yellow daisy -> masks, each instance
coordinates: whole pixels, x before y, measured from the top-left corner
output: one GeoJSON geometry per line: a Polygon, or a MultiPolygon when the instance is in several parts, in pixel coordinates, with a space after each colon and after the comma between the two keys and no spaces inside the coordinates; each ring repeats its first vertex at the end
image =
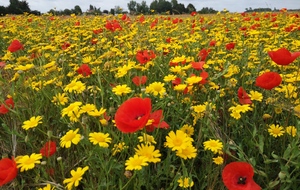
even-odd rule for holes
{"type": "Polygon", "coordinates": [[[278,125],[277,123],[277,125],[273,124],[271,124],[268,129],[269,134],[274,137],[276,138],[282,136],[285,132],[283,127],[278,125]]]}
{"type": "Polygon", "coordinates": [[[72,177],[70,178],[65,179],[63,182],[64,184],[67,183],[67,186],[66,186],[68,190],[70,190],[74,187],[73,186],[77,187],[79,184],[79,183],[82,179],[82,177],[84,174],[89,168],[88,166],[84,167],[85,168],[78,167],[76,171],[74,170],[71,171],[71,173],[72,177]]]}
{"type": "Polygon", "coordinates": [[[21,172],[29,170],[34,168],[35,166],[35,164],[40,164],[40,159],[42,159],[42,154],[36,154],[34,153],[29,156],[28,155],[22,156],[17,156],[16,158],[17,168],[21,168],[20,170],[21,172]]]}
{"type": "Polygon", "coordinates": [[[78,144],[81,139],[81,135],[79,134],[77,134],[79,130],[79,129],[78,127],[75,131],[71,130],[70,130],[62,137],[61,138],[61,139],[60,145],[61,147],[70,148],[72,143],[76,145],[77,144],[78,144]]]}
{"type": "Polygon", "coordinates": [[[23,122],[22,128],[26,130],[30,129],[31,128],[35,128],[38,124],[42,123],[42,117],[40,116],[34,116],[32,117],[28,120],[23,122]]]}
{"type": "Polygon", "coordinates": [[[211,140],[206,141],[203,143],[204,147],[204,150],[210,150],[214,153],[216,153],[214,154],[218,153],[223,147],[222,141],[221,143],[220,140],[215,140],[209,139],[211,140]]]}
{"type": "Polygon", "coordinates": [[[142,166],[147,166],[148,164],[148,158],[143,156],[135,155],[133,156],[135,157],[131,157],[127,160],[126,161],[125,166],[126,166],[125,170],[141,170],[142,168],[142,166]]]}
{"type": "Polygon", "coordinates": [[[110,138],[108,133],[105,134],[100,132],[92,132],[94,133],[90,133],[89,135],[90,139],[89,137],[90,142],[94,144],[95,146],[97,143],[100,147],[104,147],[105,148],[109,147],[109,142],[110,144],[112,139],[110,138]]]}

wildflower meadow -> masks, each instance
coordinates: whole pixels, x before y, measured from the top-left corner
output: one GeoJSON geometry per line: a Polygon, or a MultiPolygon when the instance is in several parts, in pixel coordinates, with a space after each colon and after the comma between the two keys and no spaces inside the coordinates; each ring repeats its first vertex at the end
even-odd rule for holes
{"type": "Polygon", "coordinates": [[[230,13],[226,12],[206,16],[195,13],[188,15],[154,15],[58,16],[46,14],[39,16],[27,14],[15,16],[9,15],[0,18],[0,145],[1,149],[0,172],[0,189],[69,190],[73,189],[92,190],[98,189],[141,190],[174,190],[178,189],[217,190],[255,190],[266,189],[285,190],[298,189],[300,185],[300,91],[300,14],[283,9],[279,12],[230,13]]]}

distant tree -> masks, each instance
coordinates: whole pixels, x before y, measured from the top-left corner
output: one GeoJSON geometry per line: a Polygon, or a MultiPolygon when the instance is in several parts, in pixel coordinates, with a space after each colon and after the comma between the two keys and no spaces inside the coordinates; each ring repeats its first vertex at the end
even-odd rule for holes
{"type": "Polygon", "coordinates": [[[38,16],[41,15],[41,12],[36,10],[34,10],[30,12],[31,14],[38,15],[38,16]]]}
{"type": "Polygon", "coordinates": [[[212,8],[204,7],[199,11],[198,12],[198,13],[203,14],[214,14],[218,12],[219,11],[217,11],[212,8]]]}
{"type": "Polygon", "coordinates": [[[176,8],[177,11],[181,14],[185,13],[186,12],[187,12],[184,4],[179,3],[176,8]]]}
{"type": "Polygon", "coordinates": [[[7,13],[7,8],[3,6],[0,6],[0,16],[3,16],[7,14],[8,12],[7,13]]]}
{"type": "Polygon", "coordinates": [[[115,9],[111,8],[110,13],[110,14],[115,15],[115,9]]]}
{"type": "Polygon", "coordinates": [[[187,8],[186,8],[188,12],[188,13],[195,12],[196,12],[196,9],[193,4],[189,3],[191,4],[188,4],[187,8]]]}
{"type": "Polygon", "coordinates": [[[72,10],[68,9],[64,9],[64,11],[62,13],[65,15],[71,15],[72,14],[72,10]]]}
{"type": "Polygon", "coordinates": [[[7,13],[12,14],[24,14],[22,13],[26,12],[30,13],[31,11],[29,7],[29,6],[28,2],[24,0],[25,1],[14,0],[10,0],[10,3],[8,7],[7,8],[7,13]]]}
{"type": "Polygon", "coordinates": [[[115,6],[114,10],[115,8],[115,14],[121,14],[123,9],[119,6],[115,6]]]}
{"type": "Polygon", "coordinates": [[[151,4],[150,5],[150,9],[153,10],[157,11],[158,7],[158,1],[157,0],[153,0],[151,4]]]}
{"type": "Polygon", "coordinates": [[[137,12],[140,13],[146,14],[149,13],[149,8],[146,2],[147,1],[142,1],[140,5],[140,3],[137,3],[137,12]]]}
{"type": "Polygon", "coordinates": [[[128,8],[129,12],[130,10],[130,14],[134,14],[137,10],[137,2],[132,0],[127,4],[128,8]]]}
{"type": "Polygon", "coordinates": [[[105,14],[109,14],[109,11],[107,10],[103,10],[104,15],[105,14]]]}
{"type": "Polygon", "coordinates": [[[172,8],[173,9],[177,7],[178,3],[178,1],[176,0],[171,0],[172,8]]]}
{"type": "Polygon", "coordinates": [[[163,0],[154,0],[150,5],[150,9],[153,10],[154,10],[159,13],[169,12],[172,13],[172,5],[169,1],[163,0]]]}
{"type": "Polygon", "coordinates": [[[81,15],[82,13],[82,11],[79,5],[76,5],[74,8],[74,13],[77,15],[81,15]]]}

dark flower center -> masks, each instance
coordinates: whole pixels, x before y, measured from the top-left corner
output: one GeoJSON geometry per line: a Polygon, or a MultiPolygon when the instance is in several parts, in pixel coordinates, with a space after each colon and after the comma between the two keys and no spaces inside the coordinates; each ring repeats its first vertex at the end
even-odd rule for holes
{"type": "Polygon", "coordinates": [[[236,183],[241,184],[245,185],[246,183],[246,177],[239,177],[238,180],[239,181],[236,183]]]}

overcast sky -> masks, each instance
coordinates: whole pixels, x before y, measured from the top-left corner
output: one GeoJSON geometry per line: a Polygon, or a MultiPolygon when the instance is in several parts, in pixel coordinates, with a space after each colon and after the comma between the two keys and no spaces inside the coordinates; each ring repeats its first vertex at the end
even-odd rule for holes
{"type": "MultiPolygon", "coordinates": [[[[269,8],[273,9],[274,7],[278,9],[284,8],[293,9],[300,8],[300,0],[178,0],[178,3],[183,3],[186,7],[190,2],[194,5],[197,10],[201,10],[204,7],[210,7],[216,10],[220,11],[225,8],[232,12],[242,12],[246,10],[244,9],[249,7],[256,8],[269,8]]],[[[57,8],[55,10],[73,9],[75,5],[79,5],[84,13],[88,9],[90,4],[98,8],[100,7],[102,11],[105,10],[109,10],[117,5],[124,9],[128,11],[127,4],[131,0],[26,0],[29,4],[31,10],[37,10],[43,13],[47,12],[51,9],[57,8]]],[[[0,5],[5,6],[9,5],[9,0],[0,0],[0,5]]],[[[148,7],[153,0],[146,0],[148,7]]],[[[141,3],[143,0],[136,0],[137,3],[141,3]]]]}

